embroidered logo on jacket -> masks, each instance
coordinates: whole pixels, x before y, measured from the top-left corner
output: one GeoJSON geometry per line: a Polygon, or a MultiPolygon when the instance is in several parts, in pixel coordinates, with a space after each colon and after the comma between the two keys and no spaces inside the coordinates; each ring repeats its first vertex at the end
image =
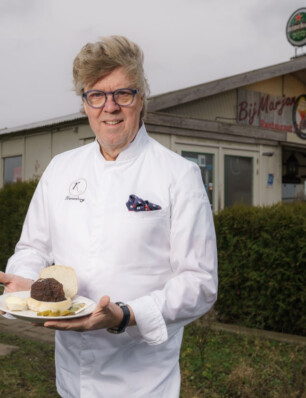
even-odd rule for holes
{"type": "Polygon", "coordinates": [[[67,195],[65,198],[65,200],[77,200],[80,202],[86,201],[85,200],[85,198],[81,198],[80,195],[81,195],[86,191],[87,187],[87,183],[85,179],[83,178],[79,178],[71,183],[69,187],[69,194],[71,195],[67,195]]]}

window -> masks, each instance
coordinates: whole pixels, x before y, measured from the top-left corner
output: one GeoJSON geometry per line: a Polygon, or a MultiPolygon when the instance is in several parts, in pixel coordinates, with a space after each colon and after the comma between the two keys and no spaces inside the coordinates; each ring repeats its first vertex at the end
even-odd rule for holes
{"type": "Polygon", "coordinates": [[[224,188],[225,200],[224,204],[226,208],[233,205],[236,203],[242,203],[252,205],[253,189],[253,159],[249,157],[234,156],[230,155],[225,155],[224,161],[224,165],[225,169],[224,174],[225,179],[224,184],[224,188]]]}
{"type": "Polygon", "coordinates": [[[4,163],[4,168],[3,166],[4,172],[4,184],[9,183],[17,182],[22,180],[22,156],[15,156],[11,157],[7,157],[3,159],[4,163]]]}
{"type": "Polygon", "coordinates": [[[182,156],[187,159],[192,161],[199,165],[200,169],[201,169],[202,179],[207,192],[210,203],[213,208],[213,191],[214,187],[213,174],[213,167],[214,155],[205,153],[193,152],[182,151],[182,156]]]}

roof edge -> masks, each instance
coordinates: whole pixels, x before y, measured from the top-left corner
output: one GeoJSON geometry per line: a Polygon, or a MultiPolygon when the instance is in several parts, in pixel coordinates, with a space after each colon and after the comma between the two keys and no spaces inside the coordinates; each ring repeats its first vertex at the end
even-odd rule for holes
{"type": "Polygon", "coordinates": [[[212,95],[216,94],[260,81],[265,80],[285,74],[296,72],[302,69],[306,68],[306,55],[304,55],[286,62],[247,72],[244,72],[239,74],[205,83],[177,90],[151,97],[148,103],[148,112],[154,112],[158,111],[189,102],[212,95]]]}
{"type": "Polygon", "coordinates": [[[9,128],[4,128],[0,129],[0,136],[8,134],[20,132],[20,131],[40,129],[46,127],[51,127],[64,124],[68,122],[77,121],[81,119],[86,119],[87,121],[87,116],[80,112],[79,112],[59,117],[45,120],[32,123],[13,127],[9,128]]]}

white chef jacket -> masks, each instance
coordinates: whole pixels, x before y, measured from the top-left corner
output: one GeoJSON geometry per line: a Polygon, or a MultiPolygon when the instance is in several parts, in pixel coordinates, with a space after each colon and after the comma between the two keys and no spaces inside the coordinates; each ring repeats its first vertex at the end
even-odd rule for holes
{"type": "Polygon", "coordinates": [[[215,301],[217,293],[217,262],[215,234],[211,209],[203,184],[198,166],[164,147],[148,136],[143,124],[134,141],[120,153],[116,161],[106,161],[101,154],[97,141],[55,156],[45,171],[32,199],[15,253],[9,260],[6,272],[36,280],[41,268],[53,263],[71,266],[75,268],[79,285],[78,294],[89,298],[97,302],[104,295],[109,295],[113,302],[120,301],[127,302],[133,309],[138,326],[128,327],[126,333],[113,335],[104,330],[81,332],[57,331],[55,356],[57,390],[63,398],[178,398],[180,388],[179,357],[184,326],[209,310],[215,301]],[[132,194],[161,206],[161,210],[136,212],[128,210],[126,203],[132,194]]]}

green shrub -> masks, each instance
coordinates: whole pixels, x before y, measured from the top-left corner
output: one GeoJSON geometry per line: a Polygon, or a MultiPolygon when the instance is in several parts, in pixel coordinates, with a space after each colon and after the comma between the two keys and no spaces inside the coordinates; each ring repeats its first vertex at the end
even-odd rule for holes
{"type": "Polygon", "coordinates": [[[13,254],[15,246],[19,239],[26,213],[31,199],[37,184],[37,181],[31,181],[29,182],[18,182],[13,184],[9,184],[3,187],[0,191],[0,270],[4,270],[6,266],[8,258],[13,254]]]}
{"type": "Polygon", "coordinates": [[[269,207],[258,207],[236,206],[224,210],[215,216],[219,263],[219,295],[216,307],[219,321],[235,323],[245,326],[290,333],[305,334],[305,293],[306,225],[306,203],[294,203],[290,204],[279,204],[269,207]]]}

